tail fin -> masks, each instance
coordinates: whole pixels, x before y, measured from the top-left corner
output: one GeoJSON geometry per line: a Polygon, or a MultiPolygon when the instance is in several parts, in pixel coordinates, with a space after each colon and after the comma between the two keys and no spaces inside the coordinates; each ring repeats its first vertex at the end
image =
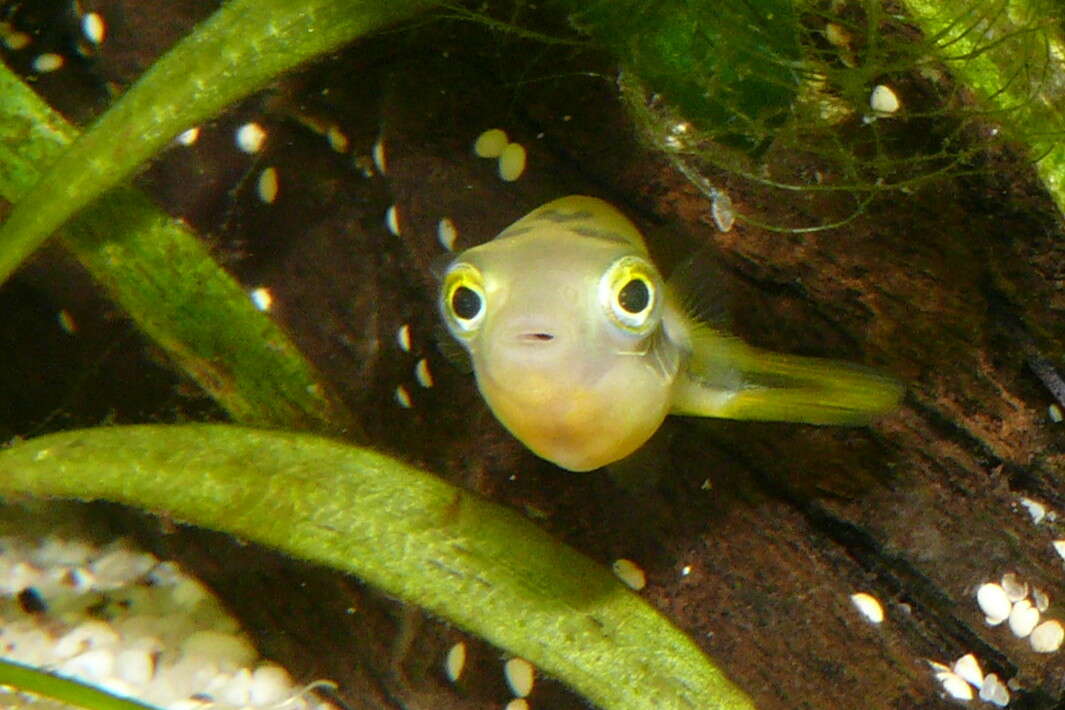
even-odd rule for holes
{"type": "Polygon", "coordinates": [[[750,347],[735,337],[705,332],[693,341],[693,350],[687,371],[677,378],[672,414],[751,420],[798,422],[822,425],[864,425],[897,407],[906,389],[900,381],[874,369],[843,361],[784,354],[750,347]]]}

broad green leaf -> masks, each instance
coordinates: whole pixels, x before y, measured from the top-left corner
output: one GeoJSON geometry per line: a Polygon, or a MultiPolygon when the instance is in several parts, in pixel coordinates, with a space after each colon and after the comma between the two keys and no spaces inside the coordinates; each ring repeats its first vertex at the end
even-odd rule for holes
{"type": "Polygon", "coordinates": [[[348,571],[389,593],[427,609],[527,660],[567,683],[598,706],[608,709],[753,710],[751,702],[714,666],[693,641],[599,565],[557,541],[522,516],[379,453],[314,436],[219,425],[157,426],[79,430],[41,437],[0,452],[0,493],[118,501],[258,542],[300,558],[348,571]]]}

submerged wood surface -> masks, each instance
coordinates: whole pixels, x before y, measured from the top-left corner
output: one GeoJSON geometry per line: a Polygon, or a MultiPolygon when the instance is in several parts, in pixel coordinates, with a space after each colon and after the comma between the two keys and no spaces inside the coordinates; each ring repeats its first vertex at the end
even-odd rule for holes
{"type": "MultiPolygon", "coordinates": [[[[516,47],[450,25],[434,46],[397,45],[394,37],[351,50],[283,82],[206,127],[196,147],[173,150],[141,178],[162,205],[200,230],[246,285],[271,287],[277,317],[362,418],[374,444],[535,516],[544,527],[606,564],[625,556],[647,571],[646,597],[686,629],[763,709],[949,707],[927,664],[975,652],[985,670],[1016,681],[1013,707],[1054,708],[1065,702],[1065,653],[1037,654],[1003,627],[988,627],[975,601],[975,588],[1010,571],[1048,594],[1049,616],[1065,622],[1065,567],[1050,542],[1065,537],[1065,524],[1049,517],[1036,525],[1021,501],[1027,497],[1065,515],[1065,427],[1046,416],[1053,397],[1031,368],[1033,362],[1065,363],[1065,245],[1058,217],[1031,170],[1006,146],[979,155],[979,171],[910,193],[885,193],[845,229],[795,236],[738,225],[726,235],[714,229],[706,199],[660,155],[639,146],[608,74],[556,80],[552,64],[523,84],[498,80],[493,68],[516,47]],[[479,243],[542,201],[571,192],[592,192],[620,205],[641,222],[660,261],[672,265],[697,249],[710,248],[726,276],[737,331],[758,346],[851,359],[891,370],[910,384],[904,407],[868,430],[672,419],[638,463],[648,471],[644,487],[620,486],[609,472],[569,474],[538,460],[507,436],[481,402],[470,379],[438,351],[433,269],[443,255],[436,229],[445,216],[457,226],[459,248],[479,243]],[[475,158],[469,149],[478,132],[501,126],[530,151],[528,173],[513,185],[499,181],[494,162],[475,158]],[[263,154],[251,158],[232,149],[232,129],[249,119],[262,120],[271,134],[263,154]],[[859,590],[875,595],[885,607],[886,621],[875,627],[859,616],[848,597],[859,590]],[[277,166],[281,188],[276,204],[264,205],[255,194],[256,178],[266,166],[277,166]],[[335,124],[351,142],[347,154],[329,148],[320,127],[335,124]],[[384,138],[389,172],[377,176],[369,154],[376,139],[384,138]],[[424,356],[434,379],[431,390],[417,385],[413,369],[424,356]],[[384,209],[396,204],[401,235],[384,229],[384,209]],[[413,336],[411,353],[399,350],[395,333],[405,323],[413,336]],[[395,404],[400,384],[414,401],[409,410],[395,404]]],[[[472,639],[466,672],[456,688],[441,673],[446,649],[462,635],[347,579],[209,534],[139,523],[142,536],[199,571],[245,620],[265,651],[307,678],[333,678],[350,708],[499,708],[508,698],[497,652],[472,639]]],[[[70,389],[114,402],[119,421],[134,421],[151,409],[118,378],[115,362],[142,347],[129,335],[117,353],[108,341],[75,353],[43,348],[61,370],[75,356],[97,368],[101,382],[43,391],[29,419],[38,430],[97,415],[72,409],[70,389]]],[[[740,212],[791,225],[838,214],[835,202],[806,193],[774,192],[735,178],[714,175],[740,212]]],[[[92,287],[55,278],[56,268],[42,261],[2,295],[8,313],[53,306],[92,287]]],[[[136,38],[116,24],[110,31],[121,53],[101,52],[86,79],[129,80],[160,49],[153,35],[136,38]]],[[[582,702],[551,682],[539,682],[529,700],[535,708],[579,708],[582,702]]],[[[114,327],[98,303],[85,314],[82,331],[114,327]]],[[[8,389],[41,364],[34,358],[4,373],[8,389]]],[[[47,77],[41,89],[72,100],[59,77],[47,77]]],[[[12,415],[7,431],[27,434],[27,419],[12,415]]],[[[124,2],[96,2],[107,18],[124,2]]],[[[795,173],[819,167],[798,157],[795,173]]],[[[13,322],[3,337],[20,342],[13,322]]],[[[88,100],[66,110],[87,113],[88,100]]]]}

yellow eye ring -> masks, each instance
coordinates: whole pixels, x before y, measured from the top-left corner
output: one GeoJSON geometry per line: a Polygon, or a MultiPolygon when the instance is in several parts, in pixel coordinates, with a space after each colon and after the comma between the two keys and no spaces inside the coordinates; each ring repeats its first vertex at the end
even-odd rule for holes
{"type": "Polygon", "coordinates": [[[661,308],[661,280],[655,268],[644,259],[634,256],[626,256],[615,261],[609,266],[600,280],[598,291],[600,304],[610,320],[626,333],[643,334],[651,330],[657,323],[661,308]]]}
{"type": "Polygon", "coordinates": [[[465,263],[456,263],[448,269],[441,292],[440,306],[441,311],[454,334],[460,337],[468,337],[479,327],[484,318],[486,310],[486,300],[481,273],[477,268],[465,263]]]}

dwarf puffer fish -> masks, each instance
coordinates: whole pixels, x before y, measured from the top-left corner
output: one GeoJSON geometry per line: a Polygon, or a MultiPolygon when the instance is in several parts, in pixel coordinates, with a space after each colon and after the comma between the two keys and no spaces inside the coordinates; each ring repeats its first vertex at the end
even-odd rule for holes
{"type": "Polygon", "coordinates": [[[469,353],[480,392],[499,421],[534,453],[564,468],[579,472],[601,467],[628,456],[648,440],[669,414],[824,424],[863,424],[895,407],[904,391],[896,380],[867,368],[833,360],[780,354],[755,348],[693,314],[675,283],[666,283],[652,262],[638,228],[609,203],[588,196],[569,196],[545,204],[506,228],[494,240],[459,253],[447,268],[439,297],[441,312],[452,335],[469,353]]]}

